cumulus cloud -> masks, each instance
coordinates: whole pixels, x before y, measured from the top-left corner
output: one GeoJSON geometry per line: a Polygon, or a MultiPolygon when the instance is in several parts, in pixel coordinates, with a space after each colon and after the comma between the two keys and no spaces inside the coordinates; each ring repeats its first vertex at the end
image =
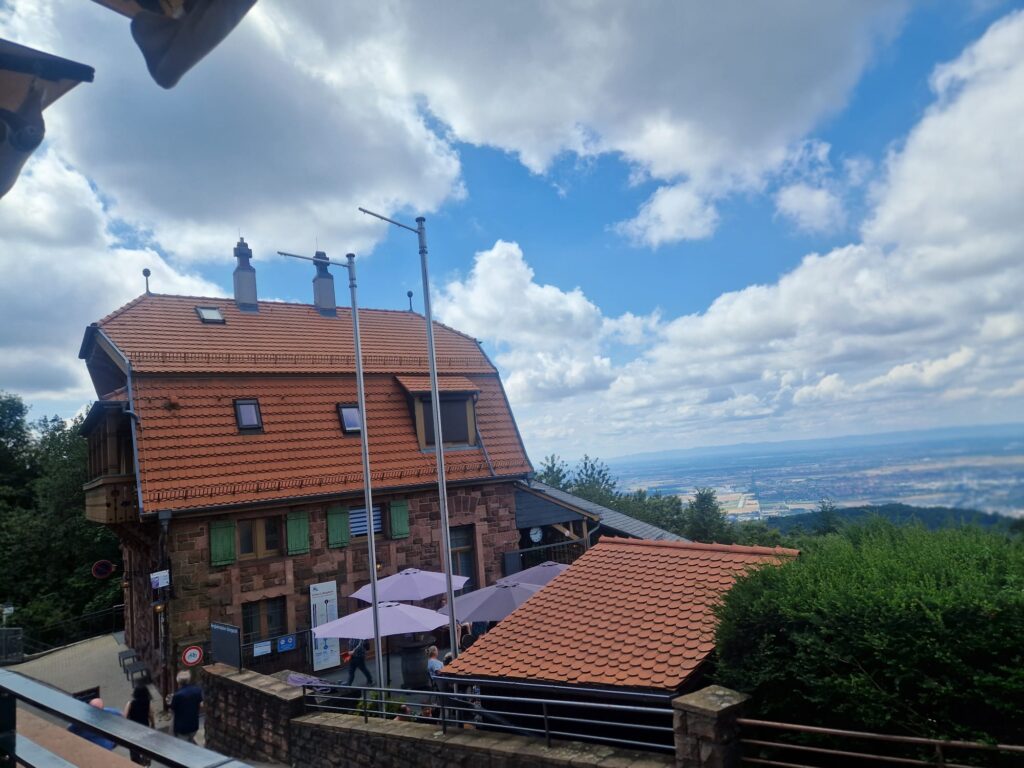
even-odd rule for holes
{"type": "Polygon", "coordinates": [[[906,3],[858,0],[823,3],[752,4],[740,2],[704,3],[655,2],[636,4],[607,0],[555,3],[529,0],[513,3],[446,2],[422,14],[415,3],[397,2],[354,7],[349,4],[288,6],[267,3],[263,9],[274,28],[299,34],[304,43],[289,55],[330,83],[372,82],[382,99],[420,99],[456,140],[509,151],[534,173],[544,173],[562,152],[587,157],[613,153],[631,164],[636,181],[654,180],[659,186],[634,217],[618,225],[619,231],[639,244],[652,245],[710,236],[718,221],[715,202],[736,191],[758,189],[822,118],[841,108],[876,47],[897,31],[906,3]],[[353,29],[363,42],[353,44],[353,29]]]}
{"type": "Polygon", "coordinates": [[[826,233],[841,228],[845,221],[845,213],[840,199],[835,193],[825,188],[812,186],[805,183],[798,183],[783,187],[777,192],[775,200],[777,209],[780,213],[793,221],[799,229],[814,233],[826,233]]]}
{"type": "MultiPolygon", "coordinates": [[[[1024,289],[1024,225],[1018,211],[1024,188],[1024,44],[1024,13],[1012,13],[996,24],[957,59],[938,68],[932,79],[936,99],[899,147],[886,157],[860,241],[822,254],[811,254],[776,282],[722,294],[702,313],[658,320],[644,331],[640,352],[601,371],[612,379],[606,387],[569,393],[566,387],[547,394],[537,389],[517,410],[527,435],[537,423],[547,449],[615,455],[663,444],[685,445],[692,440],[723,442],[782,434],[821,434],[919,427],[948,421],[1003,420],[1024,417],[1024,315],[1019,308],[1024,289]]],[[[586,308],[585,356],[600,357],[610,341],[597,332],[599,310],[578,288],[566,293],[543,285],[550,300],[586,308]]],[[[502,361],[534,365],[529,346],[506,337],[502,361]]],[[[540,333],[522,328],[522,323],[558,330],[539,313],[527,311],[517,317],[516,338],[531,339],[540,333]]],[[[521,280],[531,272],[518,251],[515,259],[521,280]]],[[[532,282],[517,284],[514,295],[531,295],[532,282]]],[[[570,333],[558,343],[571,352],[570,333]]],[[[485,326],[474,332],[491,339],[485,326]]]]}
{"type": "Polygon", "coordinates": [[[203,279],[174,268],[153,249],[122,247],[116,234],[117,225],[84,175],[49,150],[32,158],[19,181],[0,206],[0,253],[4,254],[0,296],[0,386],[36,402],[78,405],[95,396],[83,365],[76,358],[84,327],[144,291],[142,268],[149,267],[162,292],[192,295],[219,295],[221,290],[203,279]]]}

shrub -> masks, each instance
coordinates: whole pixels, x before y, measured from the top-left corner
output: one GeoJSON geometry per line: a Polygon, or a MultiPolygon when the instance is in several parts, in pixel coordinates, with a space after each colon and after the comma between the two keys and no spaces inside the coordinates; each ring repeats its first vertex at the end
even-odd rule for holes
{"type": "Polygon", "coordinates": [[[755,709],[761,717],[823,726],[892,732],[940,738],[990,739],[1024,744],[1024,545],[1018,540],[972,528],[928,531],[916,526],[899,527],[877,520],[815,540],[800,558],[775,568],[762,568],[738,581],[719,608],[717,683],[753,694],[755,709]]]}

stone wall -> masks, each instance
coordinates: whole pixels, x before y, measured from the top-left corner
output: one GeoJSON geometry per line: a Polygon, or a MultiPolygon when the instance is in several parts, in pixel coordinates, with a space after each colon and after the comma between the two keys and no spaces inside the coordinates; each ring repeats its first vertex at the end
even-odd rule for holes
{"type": "Polygon", "coordinates": [[[294,764],[316,768],[369,768],[379,766],[402,766],[406,768],[570,768],[602,767],[607,768],[666,768],[675,764],[675,756],[621,749],[588,743],[555,741],[549,749],[541,738],[472,730],[451,729],[445,734],[435,725],[371,718],[367,723],[358,717],[333,713],[314,713],[297,718],[291,722],[291,756],[294,764]]]}
{"type": "Polygon", "coordinates": [[[302,689],[287,684],[275,678],[244,670],[240,672],[221,663],[203,667],[201,683],[204,691],[205,723],[205,747],[238,758],[282,763],[291,766],[289,722],[303,712],[302,689]]]}

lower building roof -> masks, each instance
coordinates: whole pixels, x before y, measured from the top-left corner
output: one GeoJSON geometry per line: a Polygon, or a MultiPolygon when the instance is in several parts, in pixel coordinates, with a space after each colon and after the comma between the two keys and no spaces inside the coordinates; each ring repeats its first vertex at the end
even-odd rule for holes
{"type": "Polygon", "coordinates": [[[793,549],[605,538],[445,668],[445,675],[599,687],[619,687],[639,690],[674,691],[682,687],[713,650],[716,622],[713,609],[737,578],[752,568],[779,563],[800,554],[793,549]]]}

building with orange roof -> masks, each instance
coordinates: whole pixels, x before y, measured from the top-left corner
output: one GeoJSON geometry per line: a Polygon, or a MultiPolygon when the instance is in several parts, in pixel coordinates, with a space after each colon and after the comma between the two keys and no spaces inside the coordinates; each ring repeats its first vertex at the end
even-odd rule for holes
{"type": "MultiPolygon", "coordinates": [[[[144,294],[87,328],[80,351],[99,397],[82,425],[89,444],[90,480],[86,486],[86,517],[111,527],[121,540],[125,569],[126,641],[167,686],[184,648],[208,642],[211,621],[241,626],[246,643],[290,635],[310,626],[310,586],[335,581],[339,601],[368,581],[371,567],[386,575],[407,567],[441,570],[440,529],[424,317],[411,311],[360,310],[374,507],[370,515],[364,507],[351,312],[335,305],[332,278],[326,270],[317,271],[313,305],[258,301],[249,247],[239,241],[233,299],[144,294]],[[370,523],[377,534],[377,563],[369,563],[364,543],[370,523]],[[169,571],[170,587],[151,588],[150,574],[169,571]]],[[[501,576],[502,553],[518,547],[514,489],[532,470],[498,374],[476,340],[444,325],[434,324],[455,568],[480,586],[501,576]]],[[[270,647],[281,666],[303,667],[302,649],[290,651],[270,647]]]]}
{"type": "Polygon", "coordinates": [[[509,684],[553,691],[571,689],[573,699],[595,698],[601,701],[617,694],[652,694],[663,699],[698,687],[715,645],[716,618],[713,610],[737,578],[752,568],[781,563],[800,554],[791,549],[616,538],[604,538],[444,669],[444,677],[462,685],[472,681],[482,687],[509,684]]]}

